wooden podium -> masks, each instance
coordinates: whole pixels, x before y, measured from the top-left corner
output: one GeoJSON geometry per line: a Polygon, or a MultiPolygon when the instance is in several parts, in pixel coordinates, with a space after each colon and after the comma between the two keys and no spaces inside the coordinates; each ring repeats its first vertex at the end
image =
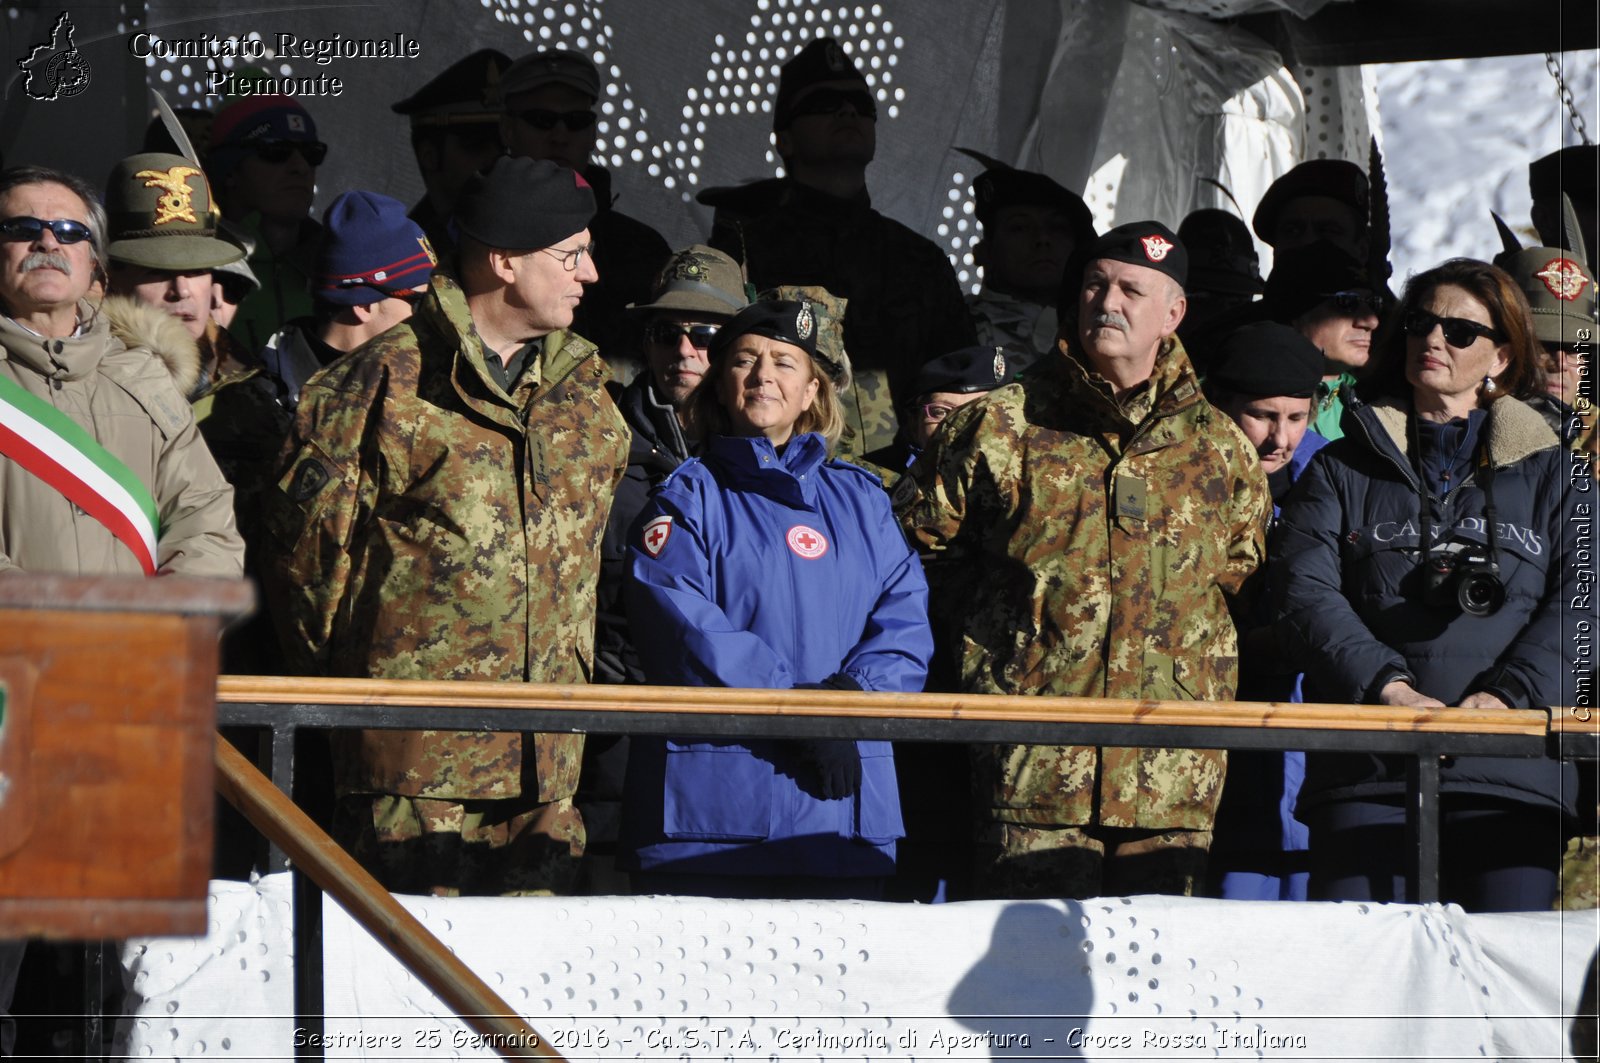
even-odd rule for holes
{"type": "Polygon", "coordinates": [[[187,578],[76,577],[0,575],[0,874],[0,938],[92,939],[116,936],[204,934],[212,841],[214,717],[219,634],[224,623],[251,611],[254,592],[249,582],[187,578]]]}

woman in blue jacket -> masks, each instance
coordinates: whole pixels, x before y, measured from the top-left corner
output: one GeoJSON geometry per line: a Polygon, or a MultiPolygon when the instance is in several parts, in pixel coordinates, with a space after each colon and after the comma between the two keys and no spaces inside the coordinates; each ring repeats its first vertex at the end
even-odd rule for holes
{"type": "MultiPolygon", "coordinates": [[[[1410,280],[1366,398],[1346,407],[1343,439],[1323,448],[1290,492],[1273,542],[1271,579],[1284,639],[1305,671],[1306,701],[1542,710],[1573,703],[1580,675],[1594,667],[1574,635],[1593,630],[1595,615],[1581,561],[1593,544],[1591,494],[1542,416],[1522,401],[1542,387],[1534,356],[1538,346],[1526,301],[1510,277],[1487,263],[1455,258],[1410,280]]],[[[1441,897],[1477,911],[1547,910],[1555,897],[1564,818],[1573,816],[1575,774],[1557,760],[1458,757],[1442,764],[1441,897]]],[[[1311,831],[1313,899],[1403,900],[1405,759],[1387,756],[1312,754],[1298,806],[1311,831]]]]}
{"type": "MultiPolygon", "coordinates": [[[[932,646],[921,565],[902,537],[878,478],[827,455],[842,426],[834,376],[843,370],[817,352],[815,312],[807,301],[754,303],[721,328],[710,349],[711,363],[694,411],[707,436],[701,457],[685,462],[663,483],[634,526],[628,603],[631,631],[648,681],[657,685],[921,691],[932,646]]],[[[732,897],[876,897],[893,868],[895,841],[903,835],[890,742],[831,740],[636,740],[629,763],[619,861],[642,891],[732,897]]]]}

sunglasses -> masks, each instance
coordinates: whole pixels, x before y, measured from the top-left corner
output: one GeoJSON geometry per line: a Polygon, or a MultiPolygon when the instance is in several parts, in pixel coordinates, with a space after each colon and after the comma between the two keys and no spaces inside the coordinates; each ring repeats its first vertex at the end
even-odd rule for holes
{"type": "Polygon", "coordinates": [[[872,96],[866,89],[842,89],[826,87],[814,90],[795,103],[791,109],[791,117],[835,114],[845,104],[850,105],[857,115],[874,121],[877,116],[876,105],[872,96]]]}
{"type": "Polygon", "coordinates": [[[80,242],[90,238],[91,232],[86,224],[68,219],[44,220],[29,216],[17,216],[0,221],[0,236],[7,240],[35,241],[46,228],[52,232],[57,242],[64,245],[80,242]]]}
{"type": "Polygon", "coordinates": [[[292,153],[299,152],[308,165],[314,168],[321,165],[328,153],[328,144],[318,141],[270,140],[260,142],[254,145],[256,157],[267,163],[276,164],[286,162],[292,153]]]}
{"type": "Polygon", "coordinates": [[[1367,315],[1382,316],[1384,299],[1380,294],[1373,292],[1350,290],[1327,293],[1323,298],[1333,305],[1338,314],[1345,316],[1363,316],[1367,315]]]}
{"type": "Polygon", "coordinates": [[[1437,325],[1441,328],[1445,342],[1452,348],[1463,349],[1469,347],[1480,337],[1487,338],[1494,342],[1505,342],[1506,336],[1498,330],[1474,321],[1453,317],[1440,317],[1421,309],[1414,309],[1407,313],[1403,322],[1403,329],[1408,335],[1420,338],[1429,336],[1437,325]]]}
{"type": "Polygon", "coordinates": [[[519,112],[517,117],[537,130],[544,131],[552,130],[558,123],[564,126],[569,132],[578,132],[591,128],[595,123],[597,116],[594,110],[576,110],[561,112],[539,108],[534,108],[519,112]]]}
{"type": "Polygon", "coordinates": [[[646,328],[646,339],[663,347],[676,347],[684,336],[688,337],[691,345],[698,350],[706,350],[719,331],[716,325],[698,324],[685,326],[666,322],[656,322],[646,328]]]}

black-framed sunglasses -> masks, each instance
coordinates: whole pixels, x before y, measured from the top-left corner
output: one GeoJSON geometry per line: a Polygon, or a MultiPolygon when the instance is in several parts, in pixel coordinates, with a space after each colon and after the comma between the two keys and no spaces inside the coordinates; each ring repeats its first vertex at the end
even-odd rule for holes
{"type": "Polygon", "coordinates": [[[1487,338],[1496,343],[1505,342],[1505,334],[1496,329],[1471,320],[1454,317],[1441,317],[1420,309],[1413,309],[1406,314],[1403,323],[1403,330],[1409,335],[1420,338],[1430,335],[1436,326],[1441,328],[1445,342],[1453,348],[1462,349],[1469,347],[1480,337],[1487,338]]]}
{"type": "Polygon", "coordinates": [[[318,141],[278,140],[266,140],[255,143],[254,148],[256,157],[267,163],[276,164],[286,162],[292,153],[298,152],[310,167],[314,168],[321,165],[328,153],[328,144],[318,141]]]}
{"type": "Polygon", "coordinates": [[[676,347],[684,336],[688,337],[691,345],[698,350],[704,350],[708,348],[718,332],[718,326],[705,324],[682,325],[670,322],[657,321],[646,327],[645,333],[647,340],[663,347],[676,347]]]}
{"type": "Polygon", "coordinates": [[[517,113],[517,117],[539,131],[551,131],[559,122],[570,132],[578,132],[589,129],[595,124],[597,116],[595,111],[586,109],[561,112],[540,108],[532,108],[517,113]]]}
{"type": "Polygon", "coordinates": [[[0,236],[7,240],[35,241],[46,228],[52,232],[57,242],[64,245],[80,242],[90,238],[92,232],[86,224],[70,219],[45,220],[30,216],[17,216],[0,221],[0,236]]]}
{"type": "Polygon", "coordinates": [[[877,116],[876,104],[870,92],[864,89],[842,89],[830,87],[823,87],[810,92],[794,104],[791,110],[791,117],[835,114],[844,104],[849,104],[858,115],[864,118],[875,120],[877,116]]]}
{"type": "Polygon", "coordinates": [[[1344,290],[1325,294],[1324,298],[1331,303],[1340,315],[1351,316],[1382,316],[1384,305],[1384,298],[1380,293],[1358,290],[1344,290]]]}

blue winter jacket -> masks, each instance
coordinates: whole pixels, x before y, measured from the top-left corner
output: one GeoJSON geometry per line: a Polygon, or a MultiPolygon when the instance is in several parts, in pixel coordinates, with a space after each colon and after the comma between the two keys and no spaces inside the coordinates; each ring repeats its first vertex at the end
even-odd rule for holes
{"type": "MultiPolygon", "coordinates": [[[[1347,407],[1344,438],[1322,449],[1291,490],[1273,534],[1270,582],[1284,643],[1305,673],[1306,701],[1342,703],[1374,702],[1384,679],[1398,671],[1415,677],[1414,688],[1451,706],[1473,691],[1489,690],[1515,709],[1572,705],[1578,676],[1593,668],[1573,634],[1593,626],[1596,612],[1591,598],[1594,482],[1581,474],[1537,411],[1505,397],[1490,405],[1482,441],[1491,464],[1504,606],[1487,617],[1423,602],[1417,477],[1408,453],[1407,408],[1394,401],[1347,407]]],[[[1552,759],[1461,757],[1448,760],[1441,770],[1442,792],[1501,798],[1573,811],[1575,774],[1552,759]]],[[[1393,800],[1405,791],[1403,757],[1320,754],[1310,758],[1300,806],[1333,798],[1393,800]]],[[[1443,498],[1433,500],[1430,522],[1434,542],[1486,543],[1482,475],[1475,469],[1443,498]]]]}
{"type": "MultiPolygon", "coordinates": [[[[902,536],[878,478],[849,464],[827,460],[824,439],[807,433],[791,440],[781,454],[765,438],[713,437],[703,457],[685,462],[665,481],[640,516],[632,540],[628,610],[634,643],[648,681],[654,684],[786,689],[844,673],[865,691],[921,691],[933,643],[927,615],[927,589],[919,561],[902,536]]],[[[808,768],[796,762],[794,742],[635,739],[631,751],[620,853],[623,868],[704,874],[854,876],[884,875],[892,872],[895,842],[903,832],[890,742],[858,741],[863,771],[859,794],[825,801],[801,786],[808,768]]]]}

